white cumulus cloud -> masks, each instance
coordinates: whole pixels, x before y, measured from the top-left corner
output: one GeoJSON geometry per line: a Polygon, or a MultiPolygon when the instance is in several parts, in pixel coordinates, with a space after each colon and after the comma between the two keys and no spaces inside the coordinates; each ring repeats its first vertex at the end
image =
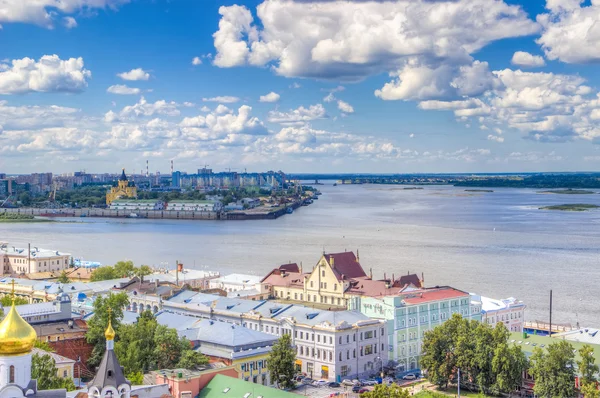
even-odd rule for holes
{"type": "Polygon", "coordinates": [[[37,61],[30,58],[15,59],[8,63],[0,62],[0,94],[22,94],[32,92],[81,92],[89,85],[87,80],[91,78],[91,72],[84,68],[84,62],[82,58],[71,58],[67,60],[61,60],[58,55],[44,55],[37,61]]]}
{"type": "Polygon", "coordinates": [[[71,29],[77,27],[78,25],[76,20],[72,17],[65,17],[63,18],[63,22],[64,26],[68,29],[71,29]]]}
{"type": "Polygon", "coordinates": [[[218,30],[213,34],[216,53],[214,64],[220,67],[233,67],[247,64],[257,66],[272,65],[275,73],[288,77],[304,77],[356,81],[370,75],[402,69],[411,58],[419,58],[422,64],[434,70],[440,65],[428,65],[432,62],[456,64],[469,60],[469,56],[495,40],[529,35],[538,31],[538,27],[519,6],[508,5],[502,1],[476,0],[437,1],[424,0],[360,1],[350,2],[339,0],[315,2],[295,0],[267,0],[258,5],[255,19],[250,9],[239,5],[219,7],[221,17],[218,30]]]}
{"type": "Polygon", "coordinates": [[[289,112],[273,111],[269,112],[268,119],[269,122],[278,123],[283,123],[306,122],[318,119],[326,118],[326,112],[322,104],[315,104],[317,105],[312,105],[307,108],[300,106],[299,108],[288,111],[289,112]]]}
{"type": "Polygon", "coordinates": [[[136,95],[140,94],[141,90],[138,88],[133,88],[126,85],[120,85],[116,84],[118,85],[113,85],[109,87],[108,86],[107,92],[109,93],[121,95],[136,95]]]}
{"type": "Polygon", "coordinates": [[[545,61],[541,56],[533,55],[527,52],[522,51],[518,51],[514,53],[514,54],[511,60],[511,64],[526,67],[541,67],[545,65],[545,61]]]}
{"type": "Polygon", "coordinates": [[[337,101],[338,109],[341,110],[342,112],[349,113],[354,113],[354,108],[349,104],[348,103],[341,100],[339,100],[337,101]]]}
{"type": "Polygon", "coordinates": [[[492,135],[488,135],[487,139],[491,141],[496,141],[494,142],[500,143],[504,142],[504,137],[492,135]]]}
{"type": "Polygon", "coordinates": [[[124,80],[131,81],[141,81],[141,80],[145,81],[149,80],[150,76],[150,74],[142,69],[143,68],[137,68],[131,70],[127,72],[118,73],[117,76],[124,80]]]}
{"type": "Polygon", "coordinates": [[[600,3],[596,0],[585,2],[578,0],[548,0],[546,6],[549,12],[537,16],[537,20],[543,28],[542,34],[537,41],[544,51],[547,59],[558,60],[568,63],[581,63],[600,62],[600,26],[598,22],[600,18],[600,3]]]}
{"type": "Polygon", "coordinates": [[[59,1],[53,0],[7,0],[0,3],[0,23],[27,23],[39,25],[48,28],[53,28],[58,11],[62,14],[72,14],[79,11],[92,11],[96,9],[104,9],[109,8],[115,10],[120,6],[129,3],[130,0],[63,0],[59,1]]]}
{"type": "Polygon", "coordinates": [[[273,92],[268,93],[268,94],[260,96],[259,101],[262,102],[266,102],[270,103],[279,101],[280,97],[280,95],[274,92],[273,92]]]}
{"type": "Polygon", "coordinates": [[[201,65],[202,63],[202,61],[200,57],[197,56],[192,59],[192,65],[197,66],[197,65],[201,65]]]}
{"type": "Polygon", "coordinates": [[[203,99],[204,102],[210,102],[229,103],[234,103],[239,102],[240,98],[233,96],[216,96],[218,97],[204,98],[203,99]]]}

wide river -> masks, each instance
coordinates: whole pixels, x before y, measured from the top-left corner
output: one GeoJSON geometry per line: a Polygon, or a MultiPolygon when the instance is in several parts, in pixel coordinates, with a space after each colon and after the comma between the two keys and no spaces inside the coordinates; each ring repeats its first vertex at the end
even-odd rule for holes
{"type": "Polygon", "coordinates": [[[600,211],[574,212],[539,210],[542,205],[569,203],[591,203],[600,205],[600,195],[570,195],[542,194],[526,189],[494,189],[493,193],[474,193],[450,186],[427,186],[418,190],[406,190],[404,186],[360,185],[333,186],[329,183],[319,187],[324,194],[315,203],[276,220],[244,221],[193,221],[122,219],[71,219],[67,222],[0,224],[0,240],[17,246],[32,245],[64,251],[85,259],[110,264],[122,259],[132,259],[136,264],[167,265],[172,267],[177,259],[192,268],[263,275],[276,266],[289,261],[303,263],[305,271],[315,265],[323,251],[360,250],[360,261],[366,270],[372,268],[375,277],[382,278],[384,273],[398,275],[409,272],[423,273],[427,286],[446,285],[495,298],[517,297],[527,303],[526,319],[548,321],[550,288],[554,293],[554,321],[600,327],[600,211]]]}

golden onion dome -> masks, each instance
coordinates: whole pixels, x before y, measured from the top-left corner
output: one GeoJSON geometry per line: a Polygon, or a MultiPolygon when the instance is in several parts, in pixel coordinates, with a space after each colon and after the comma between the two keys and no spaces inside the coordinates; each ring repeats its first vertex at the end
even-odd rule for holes
{"type": "Polygon", "coordinates": [[[37,335],[33,327],[28,323],[18,314],[13,301],[10,311],[0,323],[0,356],[25,354],[30,352],[34,346],[34,344],[37,339],[37,335]]]}
{"type": "Polygon", "coordinates": [[[105,333],[106,340],[114,340],[116,334],[115,331],[112,326],[110,318],[109,319],[109,323],[105,333]]]}

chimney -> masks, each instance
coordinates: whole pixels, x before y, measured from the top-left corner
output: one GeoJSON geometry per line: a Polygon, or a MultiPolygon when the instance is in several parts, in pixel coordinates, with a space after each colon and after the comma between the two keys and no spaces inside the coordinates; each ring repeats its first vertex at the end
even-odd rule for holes
{"type": "Polygon", "coordinates": [[[357,249],[357,252],[356,257],[358,263],[360,260],[359,253],[359,249],[357,249]]]}
{"type": "Polygon", "coordinates": [[[330,256],[330,261],[329,261],[332,268],[335,266],[334,263],[334,257],[332,256],[330,256]]]}
{"type": "Polygon", "coordinates": [[[421,285],[424,286],[424,274],[422,271],[421,285]]]}
{"type": "Polygon", "coordinates": [[[395,277],[393,272],[391,282],[393,283],[395,281],[395,277]]]}
{"type": "Polygon", "coordinates": [[[372,268],[370,268],[370,277],[369,275],[370,279],[373,279],[373,275],[372,268]]]}
{"type": "Polygon", "coordinates": [[[302,266],[302,262],[300,262],[299,271],[301,275],[303,273],[302,266]]]}
{"type": "Polygon", "coordinates": [[[384,271],[384,280],[387,280],[386,274],[384,271]]]}

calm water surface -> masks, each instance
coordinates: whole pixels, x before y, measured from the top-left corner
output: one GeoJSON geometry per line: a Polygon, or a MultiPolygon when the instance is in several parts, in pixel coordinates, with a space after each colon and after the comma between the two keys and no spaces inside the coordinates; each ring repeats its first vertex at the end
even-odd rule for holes
{"type": "Polygon", "coordinates": [[[73,253],[77,257],[109,264],[124,259],[155,265],[167,263],[172,267],[177,259],[192,268],[217,270],[223,273],[238,272],[262,275],[277,265],[288,261],[302,262],[305,268],[315,265],[322,251],[360,250],[360,259],[365,269],[372,268],[376,277],[411,272],[423,273],[427,286],[446,285],[496,298],[516,297],[528,303],[527,320],[547,320],[549,289],[554,291],[554,321],[574,324],[579,321],[584,326],[599,326],[600,276],[600,211],[568,212],[537,210],[542,205],[569,203],[591,203],[600,205],[600,195],[551,195],[523,189],[494,189],[494,193],[470,193],[461,188],[445,186],[427,186],[420,190],[407,190],[400,186],[365,185],[339,186],[324,185],[319,187],[324,194],[312,205],[275,220],[245,221],[204,221],[79,219],[66,222],[30,224],[0,224],[0,241],[7,241],[14,245],[34,245],[73,253]]]}

